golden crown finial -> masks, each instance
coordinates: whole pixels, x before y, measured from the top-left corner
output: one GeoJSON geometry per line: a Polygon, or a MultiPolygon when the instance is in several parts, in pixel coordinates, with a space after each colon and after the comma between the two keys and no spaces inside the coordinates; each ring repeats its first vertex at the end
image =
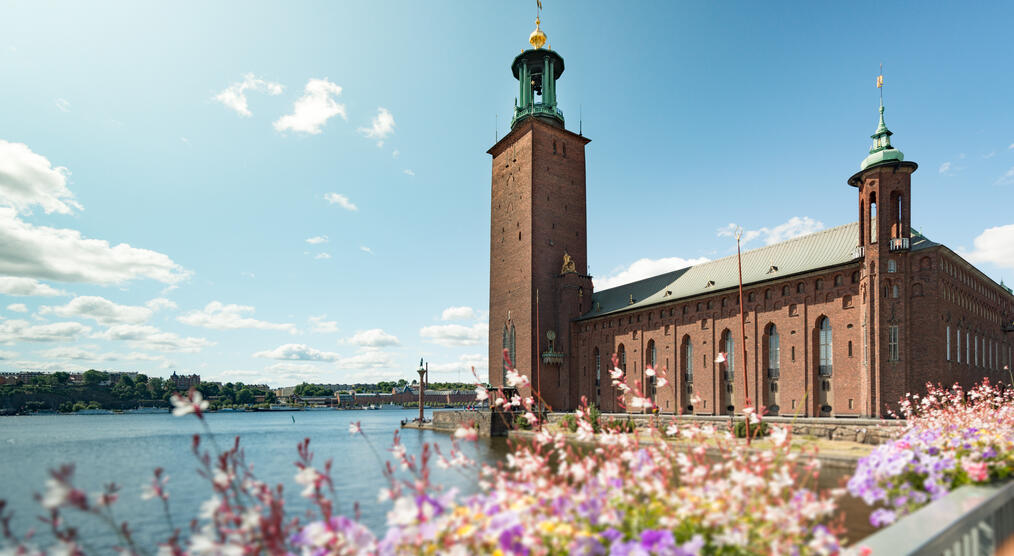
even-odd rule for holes
{"type": "Polygon", "coordinates": [[[539,49],[546,43],[547,39],[546,35],[540,28],[540,19],[538,16],[536,19],[536,28],[531,34],[529,38],[529,42],[535,49],[539,49]]]}

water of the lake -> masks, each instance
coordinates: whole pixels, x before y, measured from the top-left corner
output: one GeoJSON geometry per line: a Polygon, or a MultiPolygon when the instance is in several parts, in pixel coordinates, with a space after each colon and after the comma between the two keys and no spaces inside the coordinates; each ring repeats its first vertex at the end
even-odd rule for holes
{"type": "MultiPolygon", "coordinates": [[[[186,525],[211,493],[207,481],[196,474],[197,464],[190,450],[192,434],[204,432],[194,416],[175,418],[168,414],[128,415],[45,415],[0,418],[0,499],[6,499],[15,513],[12,526],[17,533],[37,528],[39,544],[46,545],[46,528],[35,517],[42,514],[32,495],[43,490],[48,470],[66,462],[76,464],[75,484],[89,492],[98,492],[105,483],[115,482],[123,488],[115,508],[117,518],[129,520],[141,544],[151,545],[168,537],[169,532],[157,500],[142,500],[140,496],[155,467],[163,467],[169,475],[170,508],[177,525],[186,525]]],[[[334,460],[333,475],[338,496],[338,511],[351,516],[354,502],[360,502],[363,522],[377,533],[382,531],[391,502],[377,503],[378,490],[387,484],[376,456],[364,438],[351,436],[347,427],[357,420],[382,459],[389,459],[388,446],[402,419],[411,419],[418,411],[394,410],[328,411],[228,413],[207,414],[207,419],[220,444],[227,445],[239,434],[248,462],[254,463],[256,476],[270,484],[284,483],[288,510],[305,511],[308,503],[299,497],[300,486],[294,482],[297,443],[309,436],[318,468],[329,458],[334,460]]],[[[857,540],[869,533],[868,510],[859,500],[847,499],[841,503],[850,539],[857,540]]],[[[116,536],[96,521],[71,513],[73,524],[79,525],[91,547],[110,547],[116,536]]],[[[433,441],[446,451],[451,445],[447,434],[405,429],[401,439],[409,453],[418,453],[421,444],[433,441]]],[[[466,448],[478,460],[489,463],[502,460],[507,449],[504,439],[482,439],[473,447],[466,448]]],[[[434,467],[434,481],[470,493],[476,491],[475,478],[434,467]]],[[[827,469],[820,480],[823,488],[837,487],[843,474],[827,469]]]]}

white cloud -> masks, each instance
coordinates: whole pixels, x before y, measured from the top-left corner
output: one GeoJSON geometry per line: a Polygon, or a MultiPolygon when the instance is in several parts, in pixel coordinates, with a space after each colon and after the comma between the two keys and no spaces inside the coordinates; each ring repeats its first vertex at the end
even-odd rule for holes
{"type": "Polygon", "coordinates": [[[596,290],[602,290],[625,284],[709,261],[709,259],[704,257],[689,259],[677,257],[655,259],[643,258],[636,261],[626,268],[619,269],[612,274],[601,278],[593,278],[593,283],[596,290]]]}
{"type": "Polygon", "coordinates": [[[328,243],[328,235],[322,235],[320,236],[316,236],[305,239],[306,243],[317,245],[316,244],[328,243]]]}
{"type": "Polygon", "coordinates": [[[475,324],[470,327],[457,324],[427,326],[420,329],[420,335],[425,341],[445,346],[463,346],[478,345],[486,343],[488,339],[488,324],[480,322],[475,324]]]}
{"type": "Polygon", "coordinates": [[[939,170],[938,170],[940,174],[945,174],[950,170],[952,165],[951,162],[945,162],[940,165],[939,170]]]}
{"type": "Polygon", "coordinates": [[[1014,150],[1014,143],[1013,143],[1008,147],[1010,150],[1014,150]]]}
{"type": "Polygon", "coordinates": [[[364,246],[360,246],[360,250],[364,252],[372,255],[373,253],[372,249],[370,247],[364,246]]]}
{"type": "Polygon", "coordinates": [[[22,303],[14,303],[16,304],[11,304],[7,306],[7,310],[14,312],[24,313],[28,311],[27,306],[22,303]]]}
{"type": "Polygon", "coordinates": [[[19,219],[13,209],[0,207],[0,274],[12,276],[104,285],[115,284],[138,278],[149,278],[165,283],[174,284],[188,277],[189,273],[164,254],[145,249],[135,248],[123,243],[111,247],[108,241],[84,238],[75,230],[35,226],[19,219]]]}
{"type": "Polygon", "coordinates": [[[341,94],[342,88],[326,79],[310,79],[305,87],[303,96],[294,103],[293,113],[279,118],[274,124],[274,128],[280,132],[289,130],[311,134],[319,134],[323,125],[333,116],[338,115],[347,120],[345,105],[336,102],[333,97],[341,94]]]}
{"type": "Polygon", "coordinates": [[[409,176],[413,176],[414,177],[416,175],[414,171],[410,169],[405,169],[404,168],[403,173],[409,176]]]}
{"type": "Polygon", "coordinates": [[[340,357],[338,353],[321,351],[310,347],[304,344],[284,344],[272,350],[256,352],[253,357],[283,360],[316,361],[337,361],[340,357]]]}
{"type": "Polygon", "coordinates": [[[89,349],[73,346],[63,346],[37,352],[37,355],[50,359],[58,359],[82,361],[113,361],[121,358],[120,354],[112,353],[101,354],[94,351],[96,346],[88,346],[89,349]]]}
{"type": "Polygon", "coordinates": [[[5,276],[0,278],[0,294],[16,296],[56,296],[67,295],[67,293],[40,282],[34,279],[29,278],[13,277],[5,276]]]}
{"type": "Polygon", "coordinates": [[[75,201],[73,195],[67,186],[69,171],[66,167],[53,167],[48,159],[32,151],[27,145],[20,143],[13,143],[0,139],[0,206],[12,207],[17,213],[30,214],[32,206],[39,205],[46,214],[54,213],[69,214],[75,209],[82,210],[81,205],[75,201]]]}
{"type": "Polygon", "coordinates": [[[255,311],[254,307],[232,304],[226,305],[218,301],[213,301],[198,311],[193,311],[181,316],[176,320],[189,325],[222,330],[247,329],[284,330],[294,334],[297,330],[294,324],[288,323],[273,323],[259,320],[245,316],[255,311]]]}
{"type": "Polygon", "coordinates": [[[996,180],[995,185],[1003,185],[1014,184],[1014,167],[1011,167],[1005,174],[996,180]]]}
{"type": "MultiPolygon", "coordinates": [[[[772,228],[763,227],[756,230],[747,230],[743,232],[741,243],[745,244],[759,238],[767,245],[810,234],[823,229],[824,224],[809,217],[792,217],[786,222],[772,228]]],[[[734,237],[738,227],[735,223],[731,223],[717,231],[718,236],[734,237]]]]}
{"type": "Polygon", "coordinates": [[[330,259],[331,255],[327,253],[323,252],[317,254],[314,258],[318,260],[323,259],[330,259]]]}
{"type": "Polygon", "coordinates": [[[347,343],[358,345],[362,347],[375,348],[400,345],[399,340],[394,336],[385,332],[381,329],[369,329],[371,330],[360,331],[356,332],[352,337],[346,340],[347,343]]]}
{"type": "Polygon", "coordinates": [[[452,320],[468,320],[476,318],[476,313],[471,307],[464,306],[450,307],[442,311],[441,320],[445,321],[452,320]]]}
{"type": "Polygon", "coordinates": [[[215,345],[215,343],[204,338],[188,337],[182,337],[177,334],[162,331],[152,325],[122,324],[113,326],[94,337],[114,341],[124,341],[139,349],[169,352],[199,352],[202,348],[215,345]]]}
{"type": "Polygon", "coordinates": [[[335,333],[339,331],[339,329],[336,321],[326,321],[326,315],[320,315],[318,316],[310,316],[308,320],[311,324],[310,331],[316,333],[335,333]]]}
{"type": "Polygon", "coordinates": [[[1014,224],[1010,224],[986,229],[974,239],[974,250],[970,252],[961,254],[969,261],[975,263],[991,263],[1004,268],[1014,268],[1014,224]]]}
{"type": "Polygon", "coordinates": [[[392,151],[392,158],[398,158],[400,154],[400,151],[396,149],[392,151]]]}
{"type": "Polygon", "coordinates": [[[381,350],[372,349],[365,350],[353,356],[341,359],[337,362],[336,366],[341,369],[354,369],[358,370],[371,369],[379,370],[386,369],[390,369],[398,367],[391,354],[381,350]]]}
{"type": "Polygon", "coordinates": [[[438,362],[430,362],[429,368],[430,372],[434,373],[443,374],[447,380],[452,380],[457,381],[459,376],[462,382],[473,382],[476,378],[472,373],[473,369],[480,382],[486,383],[488,379],[488,371],[487,356],[480,354],[466,354],[459,356],[458,361],[438,362]],[[451,376],[452,372],[458,375],[458,376],[451,376]]]}
{"type": "Polygon", "coordinates": [[[337,193],[331,192],[324,195],[324,199],[331,204],[337,204],[343,208],[352,211],[357,211],[358,207],[349,200],[349,198],[344,195],[337,193]]]}
{"type": "Polygon", "coordinates": [[[121,305],[99,296],[80,296],[73,299],[64,306],[43,306],[39,308],[39,313],[44,315],[53,314],[66,318],[89,318],[103,325],[120,324],[138,324],[147,321],[153,313],[152,309],[146,307],[121,305]]]}
{"type": "Polygon", "coordinates": [[[80,323],[74,322],[62,322],[40,325],[32,325],[28,322],[23,320],[7,320],[0,322],[0,343],[9,344],[19,341],[46,342],[69,341],[89,332],[91,328],[80,323]]]}
{"type": "Polygon", "coordinates": [[[227,107],[235,111],[242,116],[249,118],[252,114],[248,107],[246,95],[247,90],[265,93],[269,95],[280,95],[284,88],[281,84],[263,80],[251,73],[245,75],[243,81],[232,84],[213,98],[227,107]]]}
{"type": "Polygon", "coordinates": [[[10,351],[0,350],[0,361],[5,361],[10,360],[18,356],[18,353],[10,351]]]}
{"type": "Polygon", "coordinates": [[[54,102],[58,109],[64,112],[70,112],[70,102],[65,99],[61,98],[57,98],[54,102]]]}
{"type": "Polygon", "coordinates": [[[997,154],[995,150],[983,155],[982,156],[983,159],[988,159],[992,158],[997,154]]]}
{"type": "Polygon", "coordinates": [[[367,137],[377,140],[378,147],[382,147],[385,139],[394,132],[395,122],[392,114],[385,108],[379,106],[377,115],[373,119],[370,127],[362,127],[357,130],[367,137]]]}
{"type": "Polygon", "coordinates": [[[174,310],[178,308],[176,303],[164,297],[160,297],[149,300],[145,305],[145,306],[153,311],[168,310],[174,310]]]}

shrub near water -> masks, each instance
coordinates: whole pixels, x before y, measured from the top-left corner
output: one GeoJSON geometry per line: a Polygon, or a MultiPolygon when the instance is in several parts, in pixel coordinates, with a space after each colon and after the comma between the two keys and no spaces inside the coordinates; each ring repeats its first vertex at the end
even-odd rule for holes
{"type": "MultiPolygon", "coordinates": [[[[175,528],[169,520],[167,478],[158,469],[144,496],[158,501],[167,519],[166,538],[158,548],[159,554],[378,554],[624,555],[739,554],[830,554],[839,551],[838,527],[828,526],[839,492],[819,493],[815,487],[820,462],[813,455],[790,451],[788,429],[771,427],[772,449],[750,451],[727,430],[669,423],[664,436],[683,438],[690,449],[662,441],[663,434],[649,424],[650,443],[605,425],[597,435],[588,407],[576,412],[576,437],[594,444],[579,451],[570,445],[563,434],[536,433],[531,443],[515,446],[502,466],[480,466],[465,455],[458,443],[476,440],[475,428],[458,428],[448,454],[426,444],[419,454],[408,454],[396,435],[384,471],[390,482],[379,497],[392,503],[387,530],[377,537],[354,518],[337,514],[330,462],[315,464],[308,439],[298,445],[295,480],[317,509],[307,520],[286,513],[281,486],[272,487],[256,477],[244,458],[238,440],[226,449],[218,448],[203,416],[207,404],[196,391],[187,398],[174,397],[175,415],[195,414],[207,433],[194,437],[192,448],[210,496],[188,530],[175,528]],[[464,497],[430,482],[431,465],[458,469],[477,478],[480,494],[464,497]],[[707,453],[706,446],[717,448],[718,456],[707,453]]],[[[118,491],[114,486],[92,497],[74,487],[72,467],[54,471],[40,500],[46,511],[46,521],[62,554],[83,554],[79,532],[67,524],[64,513],[83,512],[97,516],[116,530],[123,553],[131,554],[155,553],[154,547],[139,546],[133,539],[130,525],[111,518],[118,491]]],[[[491,406],[520,411],[534,428],[540,427],[530,397],[507,398],[478,386],[478,400],[493,398],[491,406]]],[[[7,545],[25,554],[40,554],[28,538],[4,529],[7,545]]],[[[507,373],[512,386],[524,389],[526,379],[514,371],[507,373]]],[[[349,432],[373,446],[356,423],[349,432]]],[[[0,522],[10,522],[0,504],[0,522]]]]}
{"type": "Polygon", "coordinates": [[[928,384],[926,396],[907,395],[901,404],[901,416],[909,420],[900,438],[880,445],[858,463],[855,473],[848,483],[850,493],[871,505],[883,505],[871,514],[871,523],[876,526],[885,525],[962,485],[987,483],[1009,477],[1014,470],[1014,390],[997,388],[986,380],[966,392],[956,385],[950,390],[928,384]]]}

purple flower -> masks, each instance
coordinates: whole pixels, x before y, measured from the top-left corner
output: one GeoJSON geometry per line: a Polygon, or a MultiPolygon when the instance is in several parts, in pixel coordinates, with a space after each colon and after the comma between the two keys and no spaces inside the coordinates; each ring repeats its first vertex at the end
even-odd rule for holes
{"type": "Polygon", "coordinates": [[[880,508],[873,511],[870,516],[870,524],[876,527],[881,527],[893,523],[897,517],[895,512],[887,509],[880,508]]]}

